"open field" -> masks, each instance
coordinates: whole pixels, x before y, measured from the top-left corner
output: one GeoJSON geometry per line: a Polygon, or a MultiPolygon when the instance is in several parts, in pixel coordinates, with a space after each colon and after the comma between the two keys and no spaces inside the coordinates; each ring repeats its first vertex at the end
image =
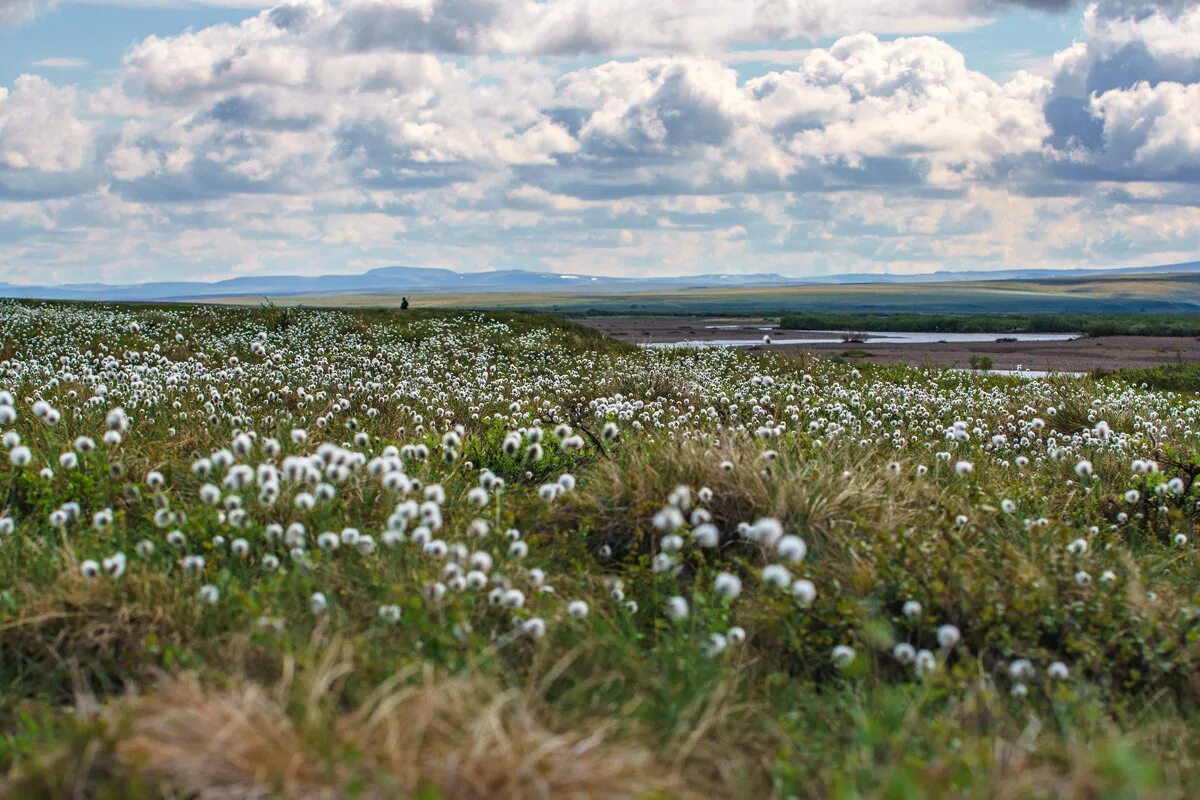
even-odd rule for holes
{"type": "MultiPolygon", "coordinates": [[[[1023,341],[1004,343],[993,340],[967,343],[949,342],[891,343],[885,338],[872,338],[863,343],[823,342],[760,345],[752,349],[792,353],[803,352],[824,357],[849,357],[873,362],[968,368],[973,355],[991,358],[995,369],[1082,372],[1098,369],[1125,369],[1200,362],[1200,338],[1189,336],[1107,336],[1080,338],[1069,341],[1023,341]]],[[[829,339],[830,333],[779,328],[768,318],[688,317],[635,317],[601,316],[580,319],[579,323],[622,341],[638,344],[690,341],[699,342],[738,339],[759,343],[766,334],[778,342],[799,339],[829,339]]]]}
{"type": "Polygon", "coordinates": [[[836,362],[789,350],[642,349],[553,317],[505,313],[119,306],[0,302],[0,796],[24,798],[438,798],[442,800],[959,797],[1188,798],[1200,783],[1200,548],[1200,395],[1144,389],[1120,379],[1017,380],[935,369],[836,362]]]}
{"type": "MultiPolygon", "coordinates": [[[[760,288],[751,287],[666,290],[651,292],[594,293],[580,292],[540,293],[511,292],[442,294],[416,294],[409,297],[417,307],[527,310],[576,315],[597,312],[621,314],[777,314],[802,311],[868,313],[920,312],[962,314],[979,313],[1200,313],[1200,274],[1149,275],[993,281],[819,285],[760,288]]],[[[399,306],[400,294],[347,294],[272,296],[276,304],[366,308],[399,306]]],[[[255,303],[258,299],[239,296],[214,301],[241,305],[255,303]]]]}

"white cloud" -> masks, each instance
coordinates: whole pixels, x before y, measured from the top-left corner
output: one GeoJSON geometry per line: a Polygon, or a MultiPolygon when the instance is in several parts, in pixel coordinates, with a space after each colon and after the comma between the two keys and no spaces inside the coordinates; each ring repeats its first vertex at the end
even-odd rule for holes
{"type": "Polygon", "coordinates": [[[53,57],[36,60],[31,65],[37,67],[60,69],[79,68],[87,66],[89,62],[85,59],[72,57],[53,57]]]}
{"type": "Polygon", "coordinates": [[[972,171],[1001,157],[1037,152],[1049,132],[1040,110],[1050,84],[1024,72],[1003,84],[967,68],[961,53],[938,39],[923,37],[883,42],[869,33],[843,38],[828,50],[814,50],[797,70],[772,74],[750,82],[747,87],[776,129],[796,128],[787,145],[792,154],[824,160],[840,158],[857,167],[865,157],[926,158],[942,173],[937,180],[954,180],[947,172],[972,171]]]}
{"type": "Polygon", "coordinates": [[[920,0],[914,3],[826,0],[304,0],[263,11],[242,21],[145,39],[130,49],[115,83],[84,92],[25,75],[0,93],[0,238],[30,276],[42,267],[65,279],[72,259],[109,276],[171,262],[178,270],[218,276],[239,270],[309,272],[393,261],[474,269],[497,265],[634,273],[716,270],[843,272],[1073,263],[1160,257],[1200,245],[1195,216],[1200,188],[1200,70],[1193,44],[1194,2],[1130,11],[1135,0],[1106,0],[1088,10],[1081,40],[1056,56],[1052,81],[1024,72],[1000,81],[971,68],[961,52],[937,37],[876,35],[956,29],[977,24],[1001,4],[990,0],[920,0]],[[772,73],[731,68],[748,60],[772,62],[772,73]]]}
{"type": "Polygon", "coordinates": [[[704,53],[730,45],[831,37],[868,27],[879,33],[896,34],[957,31],[980,25],[986,21],[964,0],[919,0],[907,3],[873,0],[848,3],[837,0],[348,0],[341,13],[325,21],[333,22],[330,34],[339,47],[354,50],[403,50],[458,53],[534,53],[547,54],[675,52],[704,53]]]}
{"type": "Polygon", "coordinates": [[[1130,45],[1144,46],[1150,54],[1159,59],[1200,59],[1200,5],[1192,3],[1132,4],[1118,3],[1091,3],[1085,11],[1083,21],[1084,33],[1099,57],[1104,57],[1130,45]]]}
{"type": "Polygon", "coordinates": [[[967,68],[962,55],[944,42],[926,36],[884,42],[869,33],[839,39],[831,48],[812,50],[797,67],[739,83],[735,72],[717,61],[692,57],[654,57],[606,64],[568,74],[560,80],[556,103],[577,115],[580,155],[572,164],[616,177],[648,185],[674,182],[692,191],[724,191],[751,186],[779,188],[793,181],[871,184],[899,180],[902,185],[960,185],[987,173],[998,160],[1039,154],[1049,130],[1041,110],[1049,89],[1047,80],[1022,72],[1004,84],[967,68]]]}
{"type": "Polygon", "coordinates": [[[30,20],[45,7],[52,4],[45,0],[0,0],[0,26],[13,25],[19,25],[30,20]]]}
{"type": "Polygon", "coordinates": [[[65,172],[81,169],[90,153],[92,144],[92,126],[76,117],[76,93],[71,87],[57,87],[41,77],[30,75],[23,75],[17,78],[11,92],[0,86],[0,165],[11,169],[44,172],[65,172]]]}
{"type": "Polygon", "coordinates": [[[1121,167],[1134,167],[1144,175],[1148,173],[1168,178],[1178,171],[1188,169],[1200,174],[1200,84],[1185,85],[1166,81],[1153,86],[1142,81],[1129,90],[1113,90],[1092,98],[1092,110],[1103,122],[1106,144],[1106,157],[1117,161],[1121,167]]]}

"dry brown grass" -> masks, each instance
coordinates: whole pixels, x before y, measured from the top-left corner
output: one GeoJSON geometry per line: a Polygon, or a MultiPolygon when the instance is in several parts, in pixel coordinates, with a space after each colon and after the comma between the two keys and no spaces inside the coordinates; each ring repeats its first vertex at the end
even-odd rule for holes
{"type": "Polygon", "coordinates": [[[889,479],[878,466],[878,455],[869,450],[850,446],[827,447],[818,459],[809,459],[781,444],[779,459],[766,462],[761,453],[772,445],[749,439],[729,439],[712,448],[696,440],[678,440],[670,445],[670,452],[629,450],[591,473],[580,491],[568,496],[556,509],[554,523],[561,529],[584,529],[615,548],[645,549],[647,523],[662,506],[674,486],[711,487],[714,497],[705,505],[723,530],[731,530],[737,523],[768,515],[778,518],[791,530],[803,531],[810,541],[835,540],[840,533],[853,531],[860,520],[870,520],[873,527],[891,529],[910,522],[932,501],[936,486],[906,477],[889,479]],[[911,486],[899,492],[894,483],[904,481],[911,486]],[[732,471],[720,468],[724,460],[733,463],[732,471]]]}
{"type": "Polygon", "coordinates": [[[145,659],[145,638],[151,634],[166,642],[184,630],[180,612],[188,607],[182,600],[184,588],[162,575],[151,573],[133,581],[86,580],[73,565],[63,570],[51,585],[38,587],[26,583],[13,588],[20,601],[19,612],[0,624],[0,646],[11,666],[34,673],[56,670],[72,673],[86,685],[62,688],[66,691],[122,691],[122,681],[140,678],[136,665],[145,659]]]}
{"type": "Polygon", "coordinates": [[[429,673],[413,684],[411,675],[399,675],[349,711],[337,708],[337,687],[349,669],[347,662],[329,658],[306,682],[299,694],[285,688],[272,693],[254,685],[231,688],[206,687],[191,679],[171,679],[122,708],[124,734],[115,747],[123,762],[157,785],[198,798],[257,798],[271,796],[320,799],[353,796],[365,798],[411,797],[424,790],[443,800],[518,800],[542,798],[613,800],[640,798],[659,791],[685,795],[673,770],[646,747],[628,740],[616,744],[602,725],[553,729],[539,718],[534,699],[520,691],[501,691],[481,678],[438,679],[429,673]],[[300,714],[285,711],[288,695],[301,706],[300,714]]]}

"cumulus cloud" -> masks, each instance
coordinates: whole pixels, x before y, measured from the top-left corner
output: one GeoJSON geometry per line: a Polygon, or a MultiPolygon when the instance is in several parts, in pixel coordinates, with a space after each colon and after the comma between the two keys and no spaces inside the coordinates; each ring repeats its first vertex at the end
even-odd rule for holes
{"type": "Polygon", "coordinates": [[[1147,3],[1136,0],[1105,0],[1088,5],[1083,14],[1083,38],[1055,57],[1053,88],[1044,111],[1053,131],[1052,143],[1062,155],[1061,164],[1067,175],[1097,179],[1137,180],[1168,177],[1194,181],[1198,173],[1194,147],[1188,144],[1194,134],[1194,89],[1200,82],[1200,5],[1190,2],[1147,3]],[[1178,148],[1169,154],[1166,147],[1178,148]],[[1173,176],[1165,173],[1182,170],[1173,176]]]}
{"type": "Polygon", "coordinates": [[[567,166],[602,165],[610,179],[618,169],[651,187],[665,185],[703,191],[838,184],[878,184],[897,180],[914,184],[954,185],[985,171],[1004,158],[1039,152],[1049,130],[1040,111],[1049,85],[1045,80],[1023,73],[1003,84],[967,68],[961,54],[936,38],[920,37],[883,42],[871,34],[861,34],[841,39],[830,48],[811,51],[796,69],[774,72],[739,84],[735,72],[716,61],[688,57],[651,58],[611,63],[569,74],[559,81],[555,113],[567,122],[582,146],[567,166]]]}
{"type": "Polygon", "coordinates": [[[0,166],[13,170],[55,173],[73,171],[82,168],[90,152],[92,141],[92,126],[76,116],[76,97],[73,88],[56,86],[39,76],[23,75],[16,79],[12,92],[0,86],[0,166]]]}
{"type": "Polygon", "coordinates": [[[1093,113],[1102,121],[1105,143],[1103,157],[1119,169],[1129,169],[1143,179],[1150,177],[1200,180],[1200,84],[1185,85],[1168,81],[1153,86],[1147,82],[1140,82],[1128,90],[1113,90],[1094,97],[1091,104],[1093,113]]]}

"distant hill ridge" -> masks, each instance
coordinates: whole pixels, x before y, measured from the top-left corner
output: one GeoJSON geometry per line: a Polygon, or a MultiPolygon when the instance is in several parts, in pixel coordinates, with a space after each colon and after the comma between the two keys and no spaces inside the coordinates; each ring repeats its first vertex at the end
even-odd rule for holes
{"type": "Polygon", "coordinates": [[[385,294],[475,292],[584,292],[594,293],[698,288],[796,286],[1065,279],[1088,277],[1113,277],[1160,274],[1200,273],[1200,260],[1181,264],[1116,268],[1038,269],[1016,269],[989,271],[944,271],[914,275],[882,274],[845,274],[799,278],[769,273],[728,274],[635,278],[554,273],[515,269],[463,273],[448,269],[404,266],[380,267],[360,274],[307,276],[289,275],[240,277],[212,282],[189,281],[153,282],[125,285],[86,283],[54,285],[25,285],[0,282],[0,297],[40,299],[131,301],[182,301],[215,298],[370,293],[385,294]]]}

